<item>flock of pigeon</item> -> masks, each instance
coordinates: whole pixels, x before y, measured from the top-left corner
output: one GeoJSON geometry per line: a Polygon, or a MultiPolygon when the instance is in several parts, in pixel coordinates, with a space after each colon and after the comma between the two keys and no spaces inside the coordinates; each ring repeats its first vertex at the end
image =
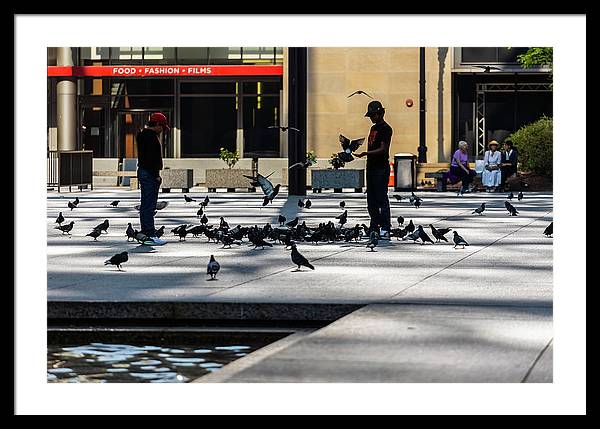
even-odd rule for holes
{"type": "MultiPolygon", "coordinates": [[[[377,247],[380,239],[377,231],[371,231],[365,223],[348,226],[348,211],[343,200],[338,205],[344,211],[327,222],[322,222],[315,226],[309,226],[298,217],[288,221],[285,216],[279,214],[278,225],[272,226],[269,222],[264,225],[243,226],[239,224],[232,228],[222,216],[217,224],[211,225],[206,214],[210,199],[207,195],[199,204],[197,215],[200,225],[182,224],[169,231],[183,241],[189,236],[196,238],[204,235],[208,241],[216,244],[221,243],[223,248],[231,248],[232,245],[240,246],[245,242],[255,250],[279,244],[291,251],[291,260],[298,272],[303,266],[314,271],[315,267],[298,251],[297,242],[313,243],[315,246],[319,243],[356,242],[367,238],[366,247],[372,251],[377,247]]],[[[411,219],[404,227],[405,221],[404,216],[397,216],[398,227],[390,229],[390,236],[400,240],[411,240],[414,244],[418,240],[423,245],[427,243],[432,244],[449,241],[445,236],[453,229],[450,228],[437,228],[432,224],[428,225],[432,236],[427,233],[422,225],[415,225],[411,219]]],[[[279,186],[273,187],[267,179],[259,174],[255,177],[248,177],[255,183],[259,184],[270,202],[277,195],[279,186]]],[[[128,252],[124,251],[113,256],[104,262],[105,265],[115,265],[120,272],[122,264],[128,261],[128,252]]],[[[107,233],[110,220],[106,219],[86,234],[96,241],[102,234],[107,233]]],[[[61,211],[55,222],[59,225],[55,228],[70,236],[74,226],[74,221],[65,224],[65,219],[61,211]]],[[[206,270],[211,280],[215,280],[220,266],[212,254],[206,270]]],[[[416,208],[421,206],[423,200],[412,192],[410,197],[394,196],[398,202],[407,199],[416,208]]],[[[125,233],[127,240],[141,242],[138,237],[139,231],[133,228],[132,223],[128,223],[125,233]]],[[[470,245],[457,231],[453,231],[454,248],[463,248],[470,245]]],[[[510,202],[514,197],[511,191],[504,204],[510,216],[516,216],[520,213],[510,202]]],[[[299,200],[297,205],[302,209],[310,209],[312,205],[311,199],[299,200]]],[[[485,201],[471,212],[482,216],[486,208],[485,201]]],[[[71,211],[79,206],[79,197],[68,202],[67,206],[71,211]]],[[[542,233],[551,238],[553,231],[553,222],[542,233]]],[[[184,195],[185,204],[197,202],[194,198],[184,195]]],[[[167,207],[168,203],[161,201],[157,205],[157,211],[167,207]]],[[[157,230],[157,236],[161,237],[165,232],[165,225],[157,230]]],[[[120,201],[115,199],[109,206],[117,207],[120,201]]],[[[519,192],[517,199],[521,202],[523,194],[519,192]]],[[[135,209],[139,210],[139,205],[135,205],[135,209]]]]}

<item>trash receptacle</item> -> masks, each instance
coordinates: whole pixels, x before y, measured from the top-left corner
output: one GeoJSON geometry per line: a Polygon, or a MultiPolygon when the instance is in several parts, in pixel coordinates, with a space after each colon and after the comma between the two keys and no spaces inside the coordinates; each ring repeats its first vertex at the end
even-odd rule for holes
{"type": "Polygon", "coordinates": [[[416,164],[417,156],[410,153],[398,153],[394,155],[394,174],[395,180],[394,191],[412,191],[416,189],[416,164]]]}

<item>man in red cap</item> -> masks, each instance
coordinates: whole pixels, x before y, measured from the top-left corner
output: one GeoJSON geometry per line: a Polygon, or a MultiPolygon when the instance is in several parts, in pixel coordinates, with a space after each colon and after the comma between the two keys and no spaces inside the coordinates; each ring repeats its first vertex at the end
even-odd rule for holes
{"type": "Polygon", "coordinates": [[[152,114],[145,128],[138,133],[136,137],[138,157],[138,166],[137,175],[141,192],[140,217],[141,230],[137,240],[148,245],[163,245],[167,242],[158,238],[154,224],[154,214],[156,210],[159,188],[162,180],[159,174],[163,167],[162,160],[162,152],[160,135],[163,131],[167,132],[171,130],[167,124],[167,119],[164,114],[158,112],[152,114]]]}

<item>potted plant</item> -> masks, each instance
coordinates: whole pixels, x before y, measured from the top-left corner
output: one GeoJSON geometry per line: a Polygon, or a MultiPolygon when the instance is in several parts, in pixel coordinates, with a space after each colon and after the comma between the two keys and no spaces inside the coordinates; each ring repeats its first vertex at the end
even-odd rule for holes
{"type": "Polygon", "coordinates": [[[243,175],[252,175],[252,169],[244,169],[234,168],[240,159],[240,155],[238,151],[230,151],[224,148],[220,148],[219,154],[219,158],[224,161],[228,168],[216,169],[206,169],[206,186],[210,192],[214,192],[218,188],[225,188],[229,191],[235,190],[237,188],[245,188],[255,190],[250,184],[250,181],[243,175]]]}
{"type": "Polygon", "coordinates": [[[311,179],[313,192],[321,192],[322,188],[332,189],[336,192],[341,192],[343,188],[354,188],[356,192],[361,192],[364,185],[364,169],[343,169],[346,163],[341,159],[337,153],[333,153],[328,162],[332,167],[325,169],[313,169],[311,179]]]}

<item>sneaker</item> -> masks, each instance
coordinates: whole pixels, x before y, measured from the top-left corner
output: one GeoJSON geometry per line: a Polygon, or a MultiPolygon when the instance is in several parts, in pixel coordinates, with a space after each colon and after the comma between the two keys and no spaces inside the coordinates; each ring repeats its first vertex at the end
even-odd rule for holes
{"type": "Polygon", "coordinates": [[[144,245],[156,246],[160,246],[166,244],[166,241],[163,240],[157,237],[147,237],[143,242],[144,245]]]}
{"type": "Polygon", "coordinates": [[[380,235],[379,239],[382,240],[390,240],[390,235],[388,231],[383,229],[382,228],[380,232],[379,236],[380,235]]]}

